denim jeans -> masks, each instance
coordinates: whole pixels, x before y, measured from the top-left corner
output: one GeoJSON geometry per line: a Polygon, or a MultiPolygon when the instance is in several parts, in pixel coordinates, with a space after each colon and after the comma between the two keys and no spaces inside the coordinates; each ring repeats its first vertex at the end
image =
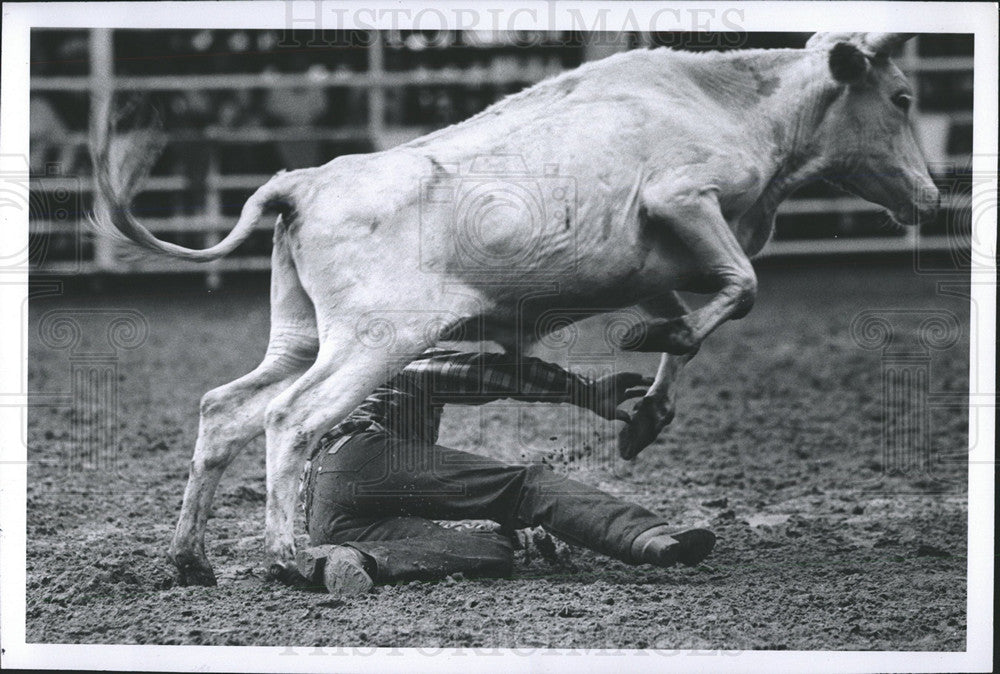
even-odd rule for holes
{"type": "Polygon", "coordinates": [[[345,544],[373,557],[377,567],[376,582],[440,579],[457,571],[471,577],[505,577],[512,571],[513,551],[509,536],[491,532],[467,532],[441,527],[430,520],[489,519],[501,524],[501,531],[539,525],[558,538],[632,564],[631,543],[641,532],[666,523],[660,516],[582,483],[564,477],[541,465],[513,465],[443,446],[397,439],[383,433],[359,433],[340,445],[334,453],[325,450],[312,462],[306,487],[306,513],[311,544],[345,544]]]}

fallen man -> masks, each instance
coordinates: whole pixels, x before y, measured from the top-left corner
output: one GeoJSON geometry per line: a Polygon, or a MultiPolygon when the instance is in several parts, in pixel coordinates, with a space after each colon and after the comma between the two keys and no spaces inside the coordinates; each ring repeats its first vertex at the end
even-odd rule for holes
{"type": "Polygon", "coordinates": [[[617,405],[644,394],[652,380],[635,373],[617,373],[592,381],[536,358],[523,358],[519,365],[511,355],[430,349],[371,395],[319,443],[311,459],[305,483],[307,523],[311,547],[297,553],[298,571],[313,583],[323,583],[332,595],[362,594],[377,583],[417,580],[438,580],[459,572],[468,577],[507,577],[513,569],[513,545],[508,532],[537,525],[561,539],[632,564],[696,565],[710,553],[716,538],[709,530],[695,529],[677,532],[659,515],[537,465],[513,465],[436,444],[444,403],[479,404],[505,398],[523,401],[571,403],[610,419],[629,420],[617,405]],[[493,520],[500,525],[500,532],[472,532],[442,527],[431,520],[493,520]]]}

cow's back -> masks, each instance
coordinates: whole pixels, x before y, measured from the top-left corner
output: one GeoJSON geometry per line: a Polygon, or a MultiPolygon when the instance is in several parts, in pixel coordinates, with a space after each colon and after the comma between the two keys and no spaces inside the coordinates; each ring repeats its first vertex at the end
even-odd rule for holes
{"type": "MultiPolygon", "coordinates": [[[[657,243],[638,227],[639,189],[651,170],[699,160],[705,146],[738,147],[744,114],[776,86],[767,71],[754,65],[755,59],[770,63],[777,57],[769,52],[724,56],[659,50],[627,52],[569,71],[502,100],[472,118],[384,152],[339,158],[320,169],[323,198],[311,197],[315,218],[324,223],[307,245],[338,246],[353,260],[365,260],[400,283],[415,272],[435,278],[442,275],[505,292],[524,294],[510,279],[551,276],[568,301],[591,301],[607,287],[607,301],[629,302],[655,284],[670,284],[670,270],[682,274],[683,259],[655,260],[657,243]]],[[[779,59],[799,58],[798,53],[777,55],[779,59]]],[[[496,296],[498,305],[513,299],[496,296]]]]}

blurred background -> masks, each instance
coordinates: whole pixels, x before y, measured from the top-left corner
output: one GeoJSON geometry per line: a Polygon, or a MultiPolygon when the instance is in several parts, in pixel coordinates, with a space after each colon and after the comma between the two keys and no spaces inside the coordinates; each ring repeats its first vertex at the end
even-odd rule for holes
{"type": "MultiPolygon", "coordinates": [[[[135,211],[159,237],[193,247],[211,246],[233,226],[246,198],[278,170],[320,165],[339,155],[385,149],[471,116],[496,100],[561,71],[621,50],[662,46],[690,50],[803,46],[810,33],[751,33],[409,32],[238,30],[35,30],[31,36],[30,161],[30,218],[32,273],[88,276],[190,272],[202,274],[211,287],[219,284],[227,272],[266,271],[269,267],[270,223],[228,258],[203,266],[156,258],[136,260],[113,243],[92,238],[83,220],[92,203],[93,187],[87,142],[101,102],[112,96],[117,107],[132,99],[156,110],[167,135],[168,145],[135,203],[135,211]]],[[[918,136],[944,195],[944,209],[937,222],[918,229],[897,229],[879,208],[819,184],[803,189],[780,209],[775,236],[764,256],[937,252],[962,257],[969,246],[973,83],[973,36],[937,34],[912,39],[897,62],[914,84],[917,97],[914,118],[918,136]]]]}

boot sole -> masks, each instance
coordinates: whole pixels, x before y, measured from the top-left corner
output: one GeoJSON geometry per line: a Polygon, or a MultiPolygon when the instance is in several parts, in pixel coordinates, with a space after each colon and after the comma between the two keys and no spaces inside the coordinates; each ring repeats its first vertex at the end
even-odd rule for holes
{"type": "Polygon", "coordinates": [[[369,591],[375,584],[360,562],[355,551],[349,547],[334,545],[323,545],[316,547],[300,550],[297,557],[297,565],[300,573],[312,583],[322,582],[330,594],[339,597],[359,595],[369,591]]]}
{"type": "Polygon", "coordinates": [[[370,591],[374,584],[372,579],[365,571],[354,552],[348,548],[340,547],[331,552],[326,558],[323,571],[324,586],[331,595],[341,597],[361,595],[370,591]]]}

